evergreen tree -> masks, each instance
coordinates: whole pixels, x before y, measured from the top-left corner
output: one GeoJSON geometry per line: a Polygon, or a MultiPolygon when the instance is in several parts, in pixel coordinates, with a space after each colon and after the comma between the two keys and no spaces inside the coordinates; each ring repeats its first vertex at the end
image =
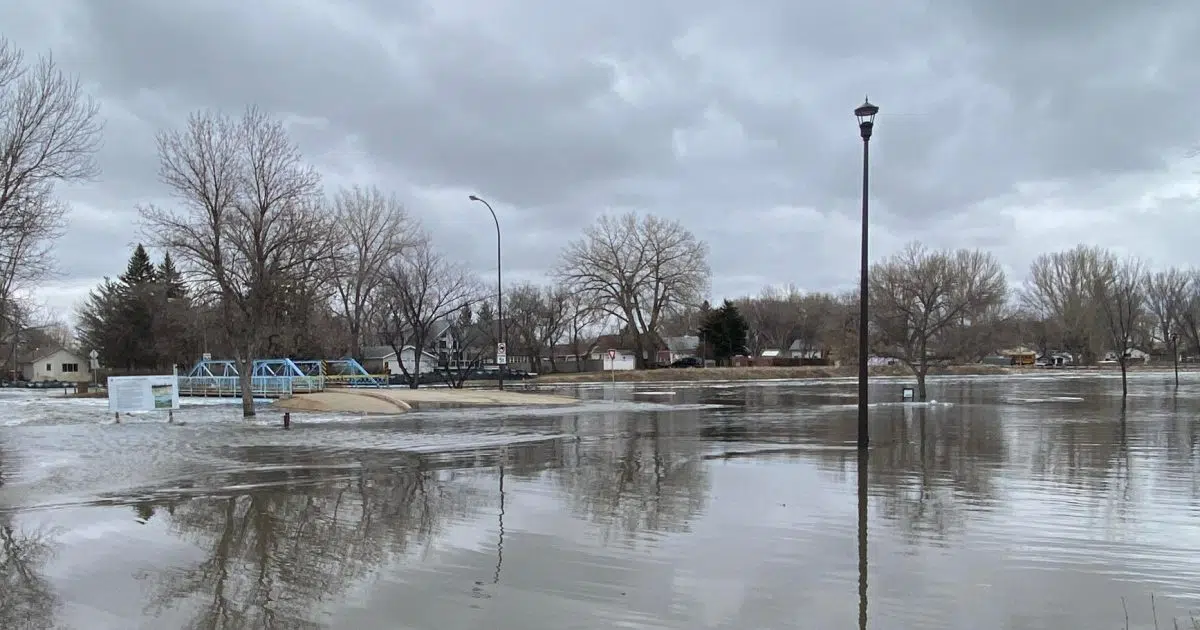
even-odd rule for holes
{"type": "Polygon", "coordinates": [[[186,288],[182,279],[182,275],[175,266],[169,252],[165,252],[161,263],[158,267],[155,273],[156,279],[165,288],[165,297],[172,300],[181,299],[186,297],[186,288]]]}
{"type": "Polygon", "coordinates": [[[120,276],[119,281],[127,287],[142,287],[154,282],[156,278],[156,269],[143,245],[139,243],[130,258],[125,273],[120,276]]]}
{"type": "Polygon", "coordinates": [[[121,339],[120,362],[111,366],[131,369],[143,369],[156,367],[157,361],[154,340],[154,327],[156,279],[156,269],[143,246],[139,243],[130,258],[126,270],[119,278],[121,302],[115,326],[121,339]]]}
{"type": "Polygon", "coordinates": [[[77,337],[81,350],[88,352],[95,349],[99,354],[99,362],[105,366],[122,366],[126,363],[123,351],[123,335],[118,324],[122,302],[122,292],[120,284],[106,277],[99,286],[92,290],[77,312],[77,337]]]}
{"type": "Polygon", "coordinates": [[[748,328],[748,324],[735,305],[730,300],[725,300],[720,308],[713,310],[709,310],[702,321],[701,332],[715,359],[719,362],[728,361],[731,357],[745,352],[748,328]]]}
{"type": "Polygon", "coordinates": [[[162,260],[155,271],[156,281],[153,335],[157,363],[164,368],[172,364],[180,364],[186,366],[196,359],[197,349],[193,347],[195,317],[192,311],[193,306],[181,274],[176,267],[169,253],[165,252],[162,260]]]}

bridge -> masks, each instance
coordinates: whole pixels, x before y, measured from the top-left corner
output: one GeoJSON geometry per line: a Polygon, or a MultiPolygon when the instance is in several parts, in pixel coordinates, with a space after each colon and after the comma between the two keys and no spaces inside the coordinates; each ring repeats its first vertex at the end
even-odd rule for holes
{"type": "MultiPolygon", "coordinates": [[[[329,387],[382,387],[387,385],[387,377],[371,375],[355,359],[319,360],[296,360],[283,358],[255,360],[252,364],[251,385],[254,397],[271,398],[287,397],[296,394],[320,392],[329,387]]],[[[181,396],[204,397],[241,397],[241,377],[235,360],[203,359],[185,374],[178,377],[178,388],[181,396]]]]}

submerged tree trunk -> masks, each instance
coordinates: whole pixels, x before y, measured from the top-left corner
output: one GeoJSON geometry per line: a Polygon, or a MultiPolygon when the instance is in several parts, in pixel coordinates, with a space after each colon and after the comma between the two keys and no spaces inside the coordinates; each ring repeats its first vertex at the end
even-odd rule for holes
{"type": "Polygon", "coordinates": [[[927,398],[926,378],[929,366],[926,359],[922,358],[912,368],[917,380],[917,395],[916,400],[920,402],[925,402],[927,398]]]}
{"type": "Polygon", "coordinates": [[[254,404],[254,395],[252,383],[253,359],[242,357],[237,359],[239,379],[239,387],[242,399],[243,413],[243,418],[251,418],[256,416],[254,404]]]}
{"type": "Polygon", "coordinates": [[[1127,375],[1127,359],[1121,356],[1118,360],[1121,372],[1122,392],[1122,400],[1124,401],[1128,394],[1127,375]]]}

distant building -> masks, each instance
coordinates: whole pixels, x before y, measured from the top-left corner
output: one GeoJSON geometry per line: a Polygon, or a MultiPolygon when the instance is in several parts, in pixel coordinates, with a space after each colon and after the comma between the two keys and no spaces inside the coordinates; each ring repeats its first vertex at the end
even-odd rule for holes
{"type": "Polygon", "coordinates": [[[30,359],[21,363],[21,374],[27,381],[38,381],[88,382],[92,380],[89,359],[63,348],[39,350],[32,353],[30,359]]]}
{"type": "Polygon", "coordinates": [[[372,346],[363,348],[364,359],[362,363],[364,368],[371,374],[381,374],[402,375],[406,369],[409,374],[430,373],[438,366],[439,361],[437,356],[427,351],[422,351],[422,359],[418,368],[414,347],[410,345],[402,347],[400,360],[397,360],[396,352],[389,346],[372,346]]]}

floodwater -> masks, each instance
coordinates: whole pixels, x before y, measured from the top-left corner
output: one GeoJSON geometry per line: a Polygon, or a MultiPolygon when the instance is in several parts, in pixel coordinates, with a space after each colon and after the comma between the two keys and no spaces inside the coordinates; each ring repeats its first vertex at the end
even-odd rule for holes
{"type": "Polygon", "coordinates": [[[898,403],[900,380],[880,380],[873,385],[872,448],[862,469],[856,449],[853,381],[579,386],[568,390],[590,400],[578,409],[436,410],[383,419],[295,415],[292,431],[281,430],[277,412],[243,423],[236,405],[195,404],[178,412],[174,426],[150,415],[112,424],[101,401],[56,399],[40,393],[0,391],[0,628],[181,628],[514,629],[757,629],[761,628],[996,629],[1123,628],[1172,628],[1200,608],[1200,484],[1196,481],[1200,375],[1186,374],[1177,395],[1169,375],[1136,375],[1124,410],[1114,377],[1031,376],[930,381],[931,405],[898,403]]]}

